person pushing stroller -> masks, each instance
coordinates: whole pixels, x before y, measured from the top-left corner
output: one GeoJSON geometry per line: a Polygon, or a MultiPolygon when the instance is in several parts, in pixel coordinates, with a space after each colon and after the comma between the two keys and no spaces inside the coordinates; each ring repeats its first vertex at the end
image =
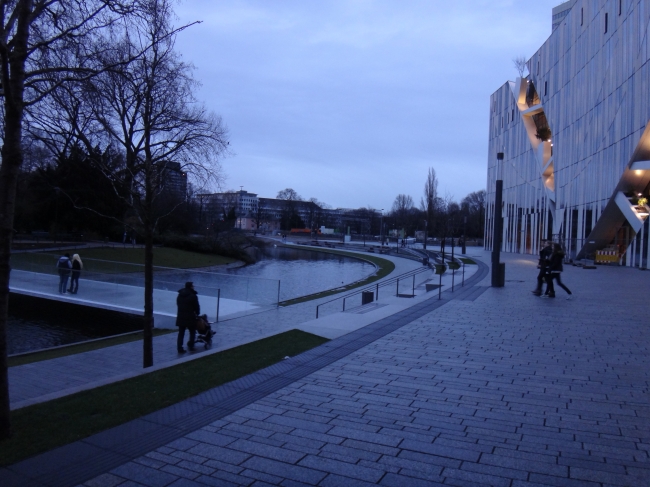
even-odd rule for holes
{"type": "Polygon", "coordinates": [[[197,318],[200,313],[200,307],[198,298],[198,294],[194,289],[193,282],[186,282],[185,287],[178,291],[177,302],[177,314],[176,325],[179,329],[177,340],[177,350],[179,354],[187,352],[183,347],[184,337],[186,329],[189,330],[189,340],[187,344],[189,350],[193,352],[196,336],[196,328],[197,318]]]}

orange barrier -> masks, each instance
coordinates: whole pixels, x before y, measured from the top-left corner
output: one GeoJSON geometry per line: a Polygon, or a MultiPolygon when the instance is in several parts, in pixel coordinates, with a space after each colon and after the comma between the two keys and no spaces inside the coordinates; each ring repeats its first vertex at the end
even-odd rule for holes
{"type": "Polygon", "coordinates": [[[596,253],[594,263],[597,264],[617,264],[619,261],[619,255],[617,250],[597,250],[596,253]]]}

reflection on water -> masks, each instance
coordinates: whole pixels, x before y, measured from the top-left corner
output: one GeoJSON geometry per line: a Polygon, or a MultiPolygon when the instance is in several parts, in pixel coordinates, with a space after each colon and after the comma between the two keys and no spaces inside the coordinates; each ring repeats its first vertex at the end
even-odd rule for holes
{"type": "Polygon", "coordinates": [[[8,355],[63,345],[130,332],[142,329],[142,318],[138,316],[64,302],[11,293],[9,299],[8,334],[8,355]]]}
{"type": "Polygon", "coordinates": [[[12,317],[8,318],[8,355],[73,343],[90,339],[103,337],[108,335],[81,328],[70,327],[40,319],[27,319],[12,317]]]}
{"type": "Polygon", "coordinates": [[[367,262],[335,254],[283,247],[268,248],[267,256],[254,265],[228,270],[229,273],[246,276],[280,280],[280,300],[286,300],[338,287],[342,285],[362,279],[375,273],[375,266],[367,262]]]}

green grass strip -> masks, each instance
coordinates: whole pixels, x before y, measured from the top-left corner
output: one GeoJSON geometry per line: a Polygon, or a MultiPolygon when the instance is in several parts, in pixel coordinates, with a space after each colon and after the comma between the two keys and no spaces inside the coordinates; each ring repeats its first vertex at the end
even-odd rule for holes
{"type": "Polygon", "coordinates": [[[471,265],[477,265],[475,261],[469,258],[463,258],[465,257],[459,259],[466,264],[471,265]]]}
{"type": "MultiPolygon", "coordinates": [[[[46,252],[38,252],[16,253],[12,254],[11,259],[13,268],[42,272],[46,270],[55,273],[57,259],[66,252],[70,254],[78,253],[84,263],[84,271],[110,274],[114,273],[143,272],[144,258],[144,248],[114,248],[104,247],[102,248],[94,248],[67,250],[58,253],[46,252]]],[[[154,266],[174,268],[197,268],[208,267],[236,262],[233,258],[212,254],[206,254],[156,246],[154,250],[154,266]]]]}
{"type": "MultiPolygon", "coordinates": [[[[143,331],[138,331],[130,333],[72,344],[46,350],[40,350],[26,353],[15,356],[8,357],[8,361],[9,367],[11,367],[53,359],[94,350],[113,346],[143,339],[143,331]]],[[[176,333],[176,330],[154,329],[153,332],[154,337],[171,333],[176,333]]]]}
{"type": "Polygon", "coordinates": [[[300,250],[306,250],[340,255],[365,261],[372,263],[378,267],[377,272],[371,276],[362,280],[347,285],[297,298],[280,302],[279,306],[288,306],[325,297],[368,285],[389,275],[395,269],[395,265],[392,261],[372,255],[368,255],[345,251],[329,249],[302,247],[301,245],[300,250]]]}
{"type": "Polygon", "coordinates": [[[294,356],[329,341],[324,338],[297,330],[293,330],[198,359],[122,381],[43,403],[12,411],[13,438],[0,442],[0,465],[9,465],[34,455],[81,439],[166,407],[215,387],[279,362],[286,356],[294,356]]]}

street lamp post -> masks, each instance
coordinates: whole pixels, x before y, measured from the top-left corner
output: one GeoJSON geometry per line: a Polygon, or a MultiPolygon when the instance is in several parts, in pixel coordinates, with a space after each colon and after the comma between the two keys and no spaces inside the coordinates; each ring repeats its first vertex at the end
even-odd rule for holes
{"type": "Polygon", "coordinates": [[[502,195],[503,183],[500,172],[500,167],[504,158],[504,153],[500,151],[497,155],[496,178],[494,215],[493,236],[492,266],[491,283],[492,287],[504,287],[505,272],[504,265],[500,263],[500,253],[503,227],[502,212],[502,195]]]}
{"type": "Polygon", "coordinates": [[[384,240],[383,239],[383,213],[384,209],[381,209],[380,226],[380,246],[383,247],[384,240]]]}
{"type": "Polygon", "coordinates": [[[426,220],[424,220],[425,225],[424,238],[424,245],[423,247],[426,252],[427,239],[428,235],[428,221],[426,220]]]}
{"type": "Polygon", "coordinates": [[[467,216],[464,216],[463,219],[463,237],[462,250],[462,254],[466,254],[466,232],[467,216]]]}

